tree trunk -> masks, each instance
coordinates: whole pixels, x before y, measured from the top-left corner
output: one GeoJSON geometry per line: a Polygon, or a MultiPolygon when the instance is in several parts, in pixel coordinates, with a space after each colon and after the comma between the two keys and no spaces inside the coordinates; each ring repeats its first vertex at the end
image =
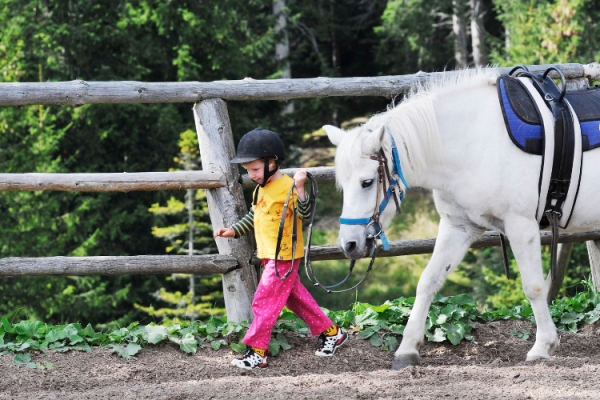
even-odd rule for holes
{"type": "MultiPolygon", "coordinates": [[[[286,79],[292,79],[291,66],[288,57],[290,52],[288,35],[286,27],[287,26],[287,22],[284,11],[286,5],[285,0],[273,0],[273,13],[276,19],[275,28],[275,34],[279,37],[279,41],[276,45],[275,52],[275,58],[281,70],[281,78],[286,79]]],[[[294,112],[294,103],[289,100],[283,111],[283,114],[289,114],[294,112]]]]}
{"type": "Polygon", "coordinates": [[[473,63],[477,66],[484,66],[488,64],[485,49],[485,40],[483,18],[484,11],[483,0],[470,0],[471,14],[471,40],[473,52],[473,63]]]}
{"type": "Polygon", "coordinates": [[[453,24],[453,32],[455,40],[455,52],[456,68],[466,68],[468,65],[468,58],[466,33],[465,10],[465,0],[453,0],[453,14],[452,18],[453,24]]]}

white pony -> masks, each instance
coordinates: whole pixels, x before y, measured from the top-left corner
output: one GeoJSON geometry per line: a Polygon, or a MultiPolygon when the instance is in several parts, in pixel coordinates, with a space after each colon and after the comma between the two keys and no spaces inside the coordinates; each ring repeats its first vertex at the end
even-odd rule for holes
{"type": "MultiPolygon", "coordinates": [[[[507,236],[521,273],[524,293],[531,303],[537,325],[536,342],[527,355],[527,361],[548,359],[559,345],[559,339],[546,302],[547,290],[542,269],[539,227],[535,219],[538,197],[538,183],[542,157],[528,154],[515,146],[507,134],[498,98],[496,84],[497,70],[483,68],[443,74],[439,78],[414,89],[402,103],[373,117],[361,126],[346,132],[330,125],[324,127],[332,143],[338,147],[335,160],[337,185],[343,190],[342,218],[356,220],[368,219],[373,215],[378,189],[377,180],[379,163],[369,158],[383,149],[388,159],[392,160],[390,132],[394,139],[400,156],[401,169],[408,185],[432,189],[436,207],[440,215],[439,230],[432,258],[419,279],[414,306],[391,368],[398,369],[419,363],[419,347],[423,342],[426,319],[432,300],[448,275],[457,267],[472,243],[487,229],[497,230],[507,236]]],[[[585,231],[600,227],[600,208],[596,205],[600,195],[600,149],[584,153],[580,188],[568,231],[585,231]]],[[[338,244],[348,258],[357,259],[369,254],[375,244],[371,232],[368,238],[366,224],[340,224],[338,244]]],[[[381,215],[381,225],[385,230],[396,210],[391,200],[381,215]]]]}

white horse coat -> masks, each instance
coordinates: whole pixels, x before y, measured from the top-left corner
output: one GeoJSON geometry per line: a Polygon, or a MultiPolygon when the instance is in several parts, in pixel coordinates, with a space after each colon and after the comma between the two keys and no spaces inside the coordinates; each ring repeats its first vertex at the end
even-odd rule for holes
{"type": "MultiPolygon", "coordinates": [[[[532,306],[537,324],[536,342],[527,355],[527,361],[547,359],[558,346],[559,339],[546,302],[547,290],[542,270],[539,227],[535,219],[538,200],[538,183],[541,165],[541,156],[527,154],[514,145],[507,133],[497,94],[496,84],[497,72],[492,69],[474,69],[446,75],[415,90],[400,104],[372,118],[363,125],[347,132],[332,126],[324,127],[332,143],[338,147],[335,161],[337,183],[343,190],[343,218],[367,218],[372,217],[376,199],[378,162],[367,158],[383,148],[390,161],[390,141],[385,128],[389,128],[398,148],[403,172],[409,185],[432,189],[440,221],[436,244],[430,261],[419,280],[415,303],[394,360],[393,369],[418,364],[418,349],[423,340],[426,319],[431,302],[449,274],[457,267],[472,243],[487,229],[499,230],[508,237],[522,277],[523,289],[532,306]]],[[[581,181],[577,201],[567,231],[586,231],[600,227],[600,209],[596,202],[600,197],[600,149],[584,152],[581,181]]],[[[356,259],[368,255],[374,243],[366,238],[365,225],[340,225],[338,244],[348,258],[356,259]]],[[[394,203],[390,202],[380,218],[385,230],[394,214],[394,203]]]]}

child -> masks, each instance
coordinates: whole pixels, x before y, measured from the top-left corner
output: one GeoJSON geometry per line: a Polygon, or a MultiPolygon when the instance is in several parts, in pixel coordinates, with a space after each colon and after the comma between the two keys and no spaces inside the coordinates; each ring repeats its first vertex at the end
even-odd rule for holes
{"type": "Polygon", "coordinates": [[[299,265],[304,253],[301,219],[310,217],[309,203],[304,190],[306,171],[301,170],[296,173],[293,179],[279,171],[279,164],[285,157],[284,144],[276,133],[262,128],[256,128],[243,136],[238,145],[237,155],[230,163],[241,163],[247,171],[250,178],[258,185],[254,191],[253,202],[250,212],[231,228],[219,228],[214,233],[214,237],[238,238],[254,229],[257,246],[258,257],[264,260],[261,265],[265,268],[257,288],[252,305],[254,319],[242,342],[248,346],[245,356],[232,360],[233,365],[245,369],[264,368],[268,366],[267,352],[272,330],[282,309],[285,305],[307,324],[313,336],[320,334],[321,344],[315,355],[328,357],[333,356],[337,348],[346,342],[349,335],[336,325],[324,314],[306,288],[302,285],[298,272],[299,265]],[[284,279],[280,279],[274,270],[277,238],[283,206],[292,183],[296,187],[296,195],[290,202],[285,218],[285,223],[276,265],[277,271],[282,278],[292,268],[291,274],[284,279]],[[297,207],[297,238],[295,259],[292,260],[292,245],[291,235],[293,214],[291,207],[297,207]]]}

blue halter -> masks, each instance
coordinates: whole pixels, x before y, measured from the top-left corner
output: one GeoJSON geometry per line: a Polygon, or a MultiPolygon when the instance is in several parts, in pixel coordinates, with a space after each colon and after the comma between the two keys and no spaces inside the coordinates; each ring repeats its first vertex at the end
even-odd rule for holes
{"type": "MultiPolygon", "coordinates": [[[[381,157],[374,156],[370,157],[375,160],[379,161],[380,165],[379,167],[378,194],[380,190],[380,186],[387,177],[389,184],[387,190],[384,194],[384,198],[374,213],[372,217],[368,218],[346,218],[340,217],[339,222],[346,225],[367,225],[367,230],[371,224],[376,230],[380,231],[373,236],[373,238],[379,238],[385,251],[390,250],[389,242],[379,222],[379,215],[384,211],[388,204],[391,197],[396,196],[394,187],[398,186],[400,203],[404,198],[404,192],[399,186],[397,180],[393,177],[397,175],[407,190],[411,188],[406,181],[402,171],[399,154],[393,137],[388,127],[385,128],[391,140],[393,168],[390,175],[387,165],[387,161],[381,148],[380,152],[381,157]],[[385,175],[381,172],[385,168],[385,175]]],[[[400,213],[400,205],[395,199],[397,207],[397,212],[400,213]]]]}

